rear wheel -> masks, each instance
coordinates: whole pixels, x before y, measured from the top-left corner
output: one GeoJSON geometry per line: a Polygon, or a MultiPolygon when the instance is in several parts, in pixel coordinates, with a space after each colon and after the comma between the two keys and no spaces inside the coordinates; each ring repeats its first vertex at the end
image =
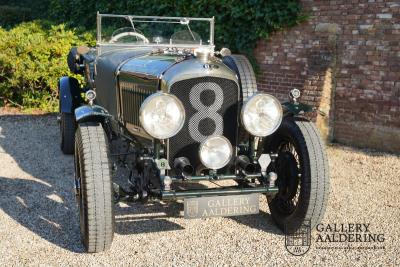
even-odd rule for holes
{"type": "Polygon", "coordinates": [[[77,199],[79,210],[81,238],[87,252],[100,252],[110,248],[114,234],[114,209],[112,195],[112,181],[109,154],[109,149],[106,136],[101,123],[80,123],[76,132],[75,155],[75,180],[77,187],[77,199]]]}
{"type": "Polygon", "coordinates": [[[75,131],[75,120],[74,115],[70,113],[66,113],[62,112],[60,116],[60,133],[61,137],[60,146],[64,154],[72,154],[74,153],[75,131]]]}
{"type": "Polygon", "coordinates": [[[329,193],[329,184],[328,163],[324,145],[316,128],[313,123],[305,120],[297,120],[293,118],[285,118],[280,127],[273,135],[268,143],[265,151],[272,151],[278,154],[275,167],[278,177],[276,183],[280,191],[273,197],[268,197],[268,202],[272,217],[279,227],[286,232],[294,232],[304,224],[310,224],[312,228],[321,221],[325,212],[329,193]]]}

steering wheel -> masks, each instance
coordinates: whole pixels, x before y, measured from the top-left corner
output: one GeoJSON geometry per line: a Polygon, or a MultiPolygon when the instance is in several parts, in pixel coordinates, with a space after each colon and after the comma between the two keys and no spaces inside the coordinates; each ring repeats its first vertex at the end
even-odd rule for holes
{"type": "Polygon", "coordinates": [[[133,32],[131,31],[129,32],[123,32],[116,35],[111,38],[110,42],[113,43],[117,42],[120,39],[127,36],[133,36],[142,39],[145,44],[149,43],[149,41],[144,35],[137,32],[133,32]]]}

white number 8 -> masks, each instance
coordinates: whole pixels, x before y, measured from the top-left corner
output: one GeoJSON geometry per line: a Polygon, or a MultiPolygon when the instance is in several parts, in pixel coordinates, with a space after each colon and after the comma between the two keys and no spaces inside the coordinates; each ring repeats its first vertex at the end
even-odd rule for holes
{"type": "Polygon", "coordinates": [[[197,84],[191,88],[190,93],[190,101],[192,105],[197,111],[189,120],[189,133],[192,138],[197,141],[200,142],[204,141],[208,136],[203,135],[199,130],[199,125],[202,120],[206,118],[213,120],[215,124],[215,128],[214,132],[210,135],[223,135],[223,120],[222,116],[217,112],[222,106],[224,97],[222,88],[217,84],[213,82],[206,82],[197,84]],[[215,95],[215,99],[213,103],[209,106],[204,105],[201,101],[200,96],[202,92],[207,90],[213,91],[215,95]]]}

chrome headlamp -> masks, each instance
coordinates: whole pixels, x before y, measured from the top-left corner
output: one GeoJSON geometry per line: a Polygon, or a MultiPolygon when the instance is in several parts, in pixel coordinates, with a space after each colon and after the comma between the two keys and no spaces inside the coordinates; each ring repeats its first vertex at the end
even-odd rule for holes
{"type": "Polygon", "coordinates": [[[262,93],[258,93],[249,98],[244,104],[241,112],[241,116],[242,122],[247,131],[254,136],[263,137],[267,136],[275,132],[280,125],[283,116],[282,107],[279,101],[274,97],[268,94],[262,93]]]}
{"type": "Polygon", "coordinates": [[[184,107],[180,100],[173,95],[159,92],[151,95],[145,99],[140,108],[139,114],[140,122],[145,131],[154,138],[163,139],[169,138],[175,135],[180,131],[184,124],[185,118],[185,112],[184,107]]]}
{"type": "Polygon", "coordinates": [[[203,165],[208,168],[216,170],[222,168],[228,164],[233,154],[233,150],[231,145],[228,139],[223,136],[216,135],[218,136],[213,136],[209,137],[201,143],[200,148],[199,155],[200,153],[200,159],[203,165]]]}

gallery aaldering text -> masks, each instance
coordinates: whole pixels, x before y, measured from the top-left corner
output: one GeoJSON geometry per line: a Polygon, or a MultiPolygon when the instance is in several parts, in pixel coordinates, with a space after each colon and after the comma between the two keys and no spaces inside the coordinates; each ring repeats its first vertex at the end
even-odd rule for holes
{"type": "Polygon", "coordinates": [[[384,234],[371,233],[369,229],[371,223],[349,223],[345,224],[341,223],[335,223],[331,224],[317,224],[316,229],[317,233],[316,242],[384,242],[385,240],[384,234]]]}

